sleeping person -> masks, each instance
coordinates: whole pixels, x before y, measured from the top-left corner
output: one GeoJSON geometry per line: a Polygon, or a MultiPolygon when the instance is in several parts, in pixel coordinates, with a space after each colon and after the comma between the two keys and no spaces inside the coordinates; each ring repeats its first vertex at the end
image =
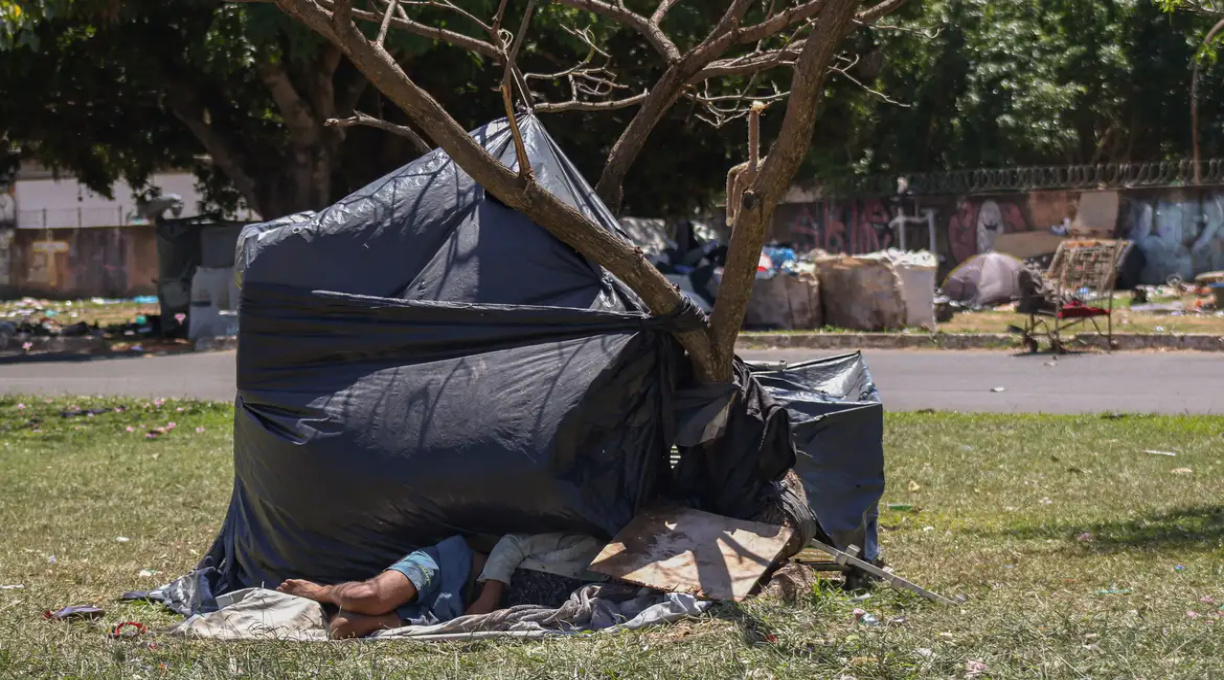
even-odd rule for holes
{"type": "Polygon", "coordinates": [[[500,608],[524,604],[558,608],[580,585],[605,578],[585,569],[604,546],[604,542],[583,534],[550,533],[542,534],[508,534],[502,537],[488,555],[472,550],[462,536],[452,536],[431,547],[412,552],[371,579],[327,586],[300,579],[285,579],[276,590],[339,608],[327,627],[332,638],[362,637],[377,631],[411,625],[434,625],[465,615],[487,614],[500,608]]]}

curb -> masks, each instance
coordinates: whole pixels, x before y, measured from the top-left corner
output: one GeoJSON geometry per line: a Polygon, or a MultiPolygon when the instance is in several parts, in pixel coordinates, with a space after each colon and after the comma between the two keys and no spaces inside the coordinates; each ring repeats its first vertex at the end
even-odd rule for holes
{"type": "MultiPolygon", "coordinates": [[[[791,349],[835,350],[840,349],[933,349],[952,350],[983,349],[1019,349],[1019,335],[1009,334],[939,334],[877,333],[756,333],[739,335],[737,349],[748,350],[791,349]]],[[[1124,334],[1114,333],[1114,351],[1164,350],[1187,351],[1224,352],[1224,335],[1202,334],[1124,334]]],[[[1075,349],[1105,350],[1107,339],[1102,335],[1092,333],[1076,335],[1068,345],[1075,349]]]]}
{"type": "Polygon", "coordinates": [[[199,352],[216,351],[229,351],[236,350],[238,345],[237,336],[218,336],[214,337],[203,337],[195,341],[195,351],[199,352]]]}
{"type": "Polygon", "coordinates": [[[76,337],[42,336],[29,337],[13,336],[0,337],[0,362],[24,361],[51,356],[59,357],[72,356],[87,356],[106,351],[110,345],[104,339],[90,336],[76,337]],[[23,346],[29,344],[28,348],[23,346]]]}

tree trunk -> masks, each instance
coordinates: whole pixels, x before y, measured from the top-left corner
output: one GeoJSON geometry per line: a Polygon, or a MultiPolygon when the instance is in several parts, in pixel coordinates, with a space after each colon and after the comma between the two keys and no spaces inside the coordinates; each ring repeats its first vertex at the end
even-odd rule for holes
{"type": "Polygon", "coordinates": [[[716,305],[710,321],[710,333],[718,379],[729,380],[736,340],[741,328],[755,278],[761,251],[777,205],[787,190],[809,149],[817,120],[817,110],[828,68],[855,17],[858,0],[828,0],[794,67],[790,96],[779,135],[760,170],[742,194],[734,225],[716,305]]]}

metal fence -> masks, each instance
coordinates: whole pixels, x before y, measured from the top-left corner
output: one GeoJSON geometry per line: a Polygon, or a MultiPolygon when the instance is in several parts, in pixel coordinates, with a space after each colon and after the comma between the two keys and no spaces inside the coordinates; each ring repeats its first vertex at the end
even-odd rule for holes
{"type": "Polygon", "coordinates": [[[1164,162],[1001,168],[928,173],[881,175],[842,178],[821,182],[819,187],[822,194],[828,196],[883,196],[896,194],[898,177],[905,177],[911,192],[918,195],[951,194],[960,195],[1016,191],[1078,189],[1124,189],[1224,185],[1224,158],[1199,162],[1200,175],[1196,182],[1194,162],[1189,160],[1164,162]]]}
{"type": "MultiPolygon", "coordinates": [[[[143,218],[133,209],[117,206],[115,207],[17,210],[16,227],[24,229],[46,229],[96,227],[111,227],[152,224],[143,218]]],[[[248,221],[258,217],[251,210],[241,210],[233,217],[241,221],[248,221]]]]}
{"type": "Polygon", "coordinates": [[[135,213],[129,214],[121,207],[106,207],[104,208],[80,208],[21,210],[17,211],[17,226],[24,229],[45,228],[110,227],[121,226],[134,223],[135,213]]]}

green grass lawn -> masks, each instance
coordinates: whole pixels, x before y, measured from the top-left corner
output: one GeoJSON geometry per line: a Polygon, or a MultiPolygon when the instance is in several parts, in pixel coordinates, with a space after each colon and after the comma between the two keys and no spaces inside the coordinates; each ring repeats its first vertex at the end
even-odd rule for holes
{"type": "Polygon", "coordinates": [[[159,628],[177,619],[151,605],[114,602],[122,591],[153,586],[189,570],[215,535],[228,501],[232,477],[229,405],[3,398],[0,405],[0,584],[25,587],[0,590],[0,677],[231,678],[333,677],[782,678],[963,678],[982,663],[981,678],[1224,678],[1224,486],[1221,482],[1224,418],[977,416],[945,414],[889,414],[886,434],[889,486],[884,502],[912,509],[883,511],[881,541],[897,572],[943,594],[969,596],[960,607],[943,607],[881,588],[859,603],[829,584],[795,605],[766,600],[716,608],[707,618],[638,633],[533,642],[419,643],[221,643],[149,637],[110,641],[106,627],[131,619],[159,628]],[[79,603],[98,603],[108,611],[101,623],[60,623],[41,620],[43,610],[79,603]],[[123,412],[65,418],[59,413],[72,406],[84,409],[127,407],[123,412]],[[856,606],[885,622],[874,628],[855,623],[856,606]],[[145,432],[172,423],[177,427],[151,439],[145,432]],[[1175,457],[1144,453],[1147,448],[1178,453],[1175,457]]]}

